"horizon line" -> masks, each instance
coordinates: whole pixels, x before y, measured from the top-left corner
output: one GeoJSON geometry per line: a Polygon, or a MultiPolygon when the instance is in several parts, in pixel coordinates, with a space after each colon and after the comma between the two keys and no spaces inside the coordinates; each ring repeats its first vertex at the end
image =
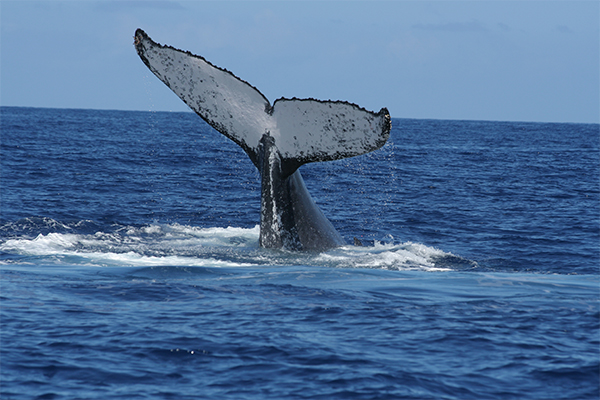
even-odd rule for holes
{"type": "MultiPolygon", "coordinates": [[[[552,121],[517,120],[503,120],[481,119],[449,118],[428,118],[406,117],[397,117],[391,116],[392,119],[409,120],[423,120],[446,121],[486,122],[524,123],[553,124],[577,124],[600,125],[600,118],[598,122],[594,122],[552,121]]],[[[186,113],[197,114],[192,110],[148,110],[126,109],[98,108],[85,108],[63,107],[35,106],[24,106],[4,105],[0,105],[0,108],[21,108],[44,109],[67,110],[96,111],[107,111],[130,112],[143,112],[180,113],[186,113]]]]}

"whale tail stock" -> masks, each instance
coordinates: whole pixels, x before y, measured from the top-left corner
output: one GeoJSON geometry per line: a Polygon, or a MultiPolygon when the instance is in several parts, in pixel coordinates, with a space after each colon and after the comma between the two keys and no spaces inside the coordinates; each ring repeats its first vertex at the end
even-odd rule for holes
{"type": "Polygon", "coordinates": [[[154,42],[143,30],[138,29],[133,39],[138,54],[147,67],[207,123],[241,147],[261,173],[262,181],[261,206],[261,246],[295,249],[316,249],[339,246],[344,241],[320,211],[306,190],[297,168],[309,162],[334,160],[366,154],[383,146],[389,137],[391,120],[387,109],[383,108],[377,113],[366,110],[355,104],[341,101],[324,101],[312,99],[280,98],[271,105],[268,99],[255,87],[226,70],[213,65],[202,57],[154,42]],[[312,219],[299,224],[299,218],[312,219]],[[329,232],[323,235],[331,240],[319,236],[319,232],[329,232]]]}

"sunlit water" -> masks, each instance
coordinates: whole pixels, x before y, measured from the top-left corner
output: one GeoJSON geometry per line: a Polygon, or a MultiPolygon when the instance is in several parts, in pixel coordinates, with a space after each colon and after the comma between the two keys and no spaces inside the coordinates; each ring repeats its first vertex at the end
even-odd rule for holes
{"type": "Polygon", "coordinates": [[[599,125],[413,120],[394,119],[391,138],[385,147],[369,155],[341,161],[304,166],[301,170],[310,192],[350,245],[319,253],[259,249],[259,176],[243,152],[190,113],[167,113],[1,108],[1,213],[0,229],[1,317],[1,398],[134,398],[211,399],[314,398],[383,399],[596,399],[600,396],[599,287],[599,125]],[[355,236],[366,246],[351,246],[355,236]]]}

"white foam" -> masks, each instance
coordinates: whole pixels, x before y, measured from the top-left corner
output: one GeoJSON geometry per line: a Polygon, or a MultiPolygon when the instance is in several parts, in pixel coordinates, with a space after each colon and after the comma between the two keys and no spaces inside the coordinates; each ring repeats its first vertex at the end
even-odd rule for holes
{"type": "Polygon", "coordinates": [[[46,235],[39,234],[35,239],[11,239],[0,245],[0,250],[10,253],[15,252],[19,254],[34,255],[49,255],[63,253],[66,249],[73,248],[78,241],[79,235],[71,234],[50,233],[46,235]]]}
{"type": "Polygon", "coordinates": [[[221,267],[239,267],[273,265],[307,265],[343,268],[370,268],[375,269],[439,271],[448,269],[436,267],[435,258],[452,255],[422,244],[408,242],[399,244],[375,242],[375,246],[346,246],[317,254],[258,249],[259,228],[219,227],[201,228],[176,224],[154,224],[143,227],[124,227],[112,233],[100,232],[93,234],[58,233],[41,234],[34,238],[23,237],[10,239],[0,244],[0,250],[5,253],[19,255],[15,262],[29,263],[47,259],[55,263],[81,265],[107,266],[184,266],[221,267]]]}
{"type": "Polygon", "coordinates": [[[334,263],[341,267],[404,270],[413,270],[444,271],[450,269],[446,268],[435,267],[435,258],[452,255],[438,249],[420,244],[409,242],[398,244],[385,244],[376,241],[374,247],[363,247],[347,246],[324,253],[319,254],[319,259],[328,264],[334,263]]]}
{"type": "Polygon", "coordinates": [[[259,226],[250,229],[240,228],[209,228],[205,229],[173,224],[171,225],[151,225],[139,228],[127,227],[112,233],[98,232],[94,234],[50,233],[45,235],[41,234],[32,239],[26,237],[9,239],[0,244],[0,250],[6,253],[23,256],[48,258],[64,263],[104,266],[109,265],[138,266],[151,266],[168,265],[224,267],[252,265],[245,262],[236,262],[234,257],[229,257],[225,260],[218,257],[219,249],[245,249],[258,249],[259,226]],[[217,256],[206,254],[216,252],[217,256]]]}

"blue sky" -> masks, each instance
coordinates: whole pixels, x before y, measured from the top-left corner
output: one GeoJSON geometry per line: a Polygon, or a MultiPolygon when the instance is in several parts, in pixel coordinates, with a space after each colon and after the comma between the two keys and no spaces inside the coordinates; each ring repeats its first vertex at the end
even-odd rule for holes
{"type": "Polygon", "coordinates": [[[156,41],[199,54],[254,85],[273,102],[278,97],[306,97],[350,101],[372,110],[388,107],[392,117],[555,122],[600,122],[600,2],[596,1],[291,1],[50,1],[0,1],[1,32],[0,60],[0,105],[13,106],[172,111],[190,110],[167,87],[150,73],[137,56],[132,43],[135,29],[141,27],[156,41]]]}

